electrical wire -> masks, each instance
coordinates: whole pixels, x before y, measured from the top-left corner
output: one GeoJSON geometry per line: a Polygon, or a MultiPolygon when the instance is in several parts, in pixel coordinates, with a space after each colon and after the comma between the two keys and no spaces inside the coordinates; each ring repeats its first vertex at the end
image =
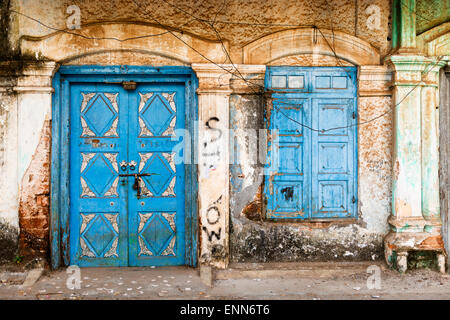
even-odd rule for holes
{"type": "MultiPolygon", "coordinates": [[[[217,40],[217,41],[221,43],[221,47],[235,72],[237,73],[239,78],[245,81],[247,85],[251,86],[255,86],[256,85],[248,81],[241,73],[232,60],[231,56],[226,48],[224,44],[224,42],[219,32],[214,26],[214,22],[220,12],[225,8],[226,0],[224,0],[224,2],[221,9],[216,13],[215,19],[211,22],[206,22],[189,12],[165,0],[160,0],[163,2],[167,4],[188,16],[192,17],[200,22],[204,23],[212,29],[215,34],[216,32],[217,40]]],[[[259,86],[260,88],[264,89],[264,87],[263,86],[259,86]]],[[[255,94],[258,92],[252,90],[255,94]]],[[[233,73],[234,77],[235,76],[237,75],[233,73]]]]}
{"type": "MultiPolygon", "coordinates": [[[[258,87],[265,90],[265,87],[250,81],[243,76],[233,62],[229,53],[219,32],[214,26],[214,24],[230,24],[254,26],[289,27],[311,27],[319,32],[332,52],[339,66],[346,72],[348,77],[352,79],[351,75],[341,63],[335,49],[329,42],[320,28],[314,25],[277,24],[237,22],[217,20],[217,17],[225,7],[226,2],[225,0],[221,8],[216,14],[213,20],[203,19],[185,10],[180,8],[165,0],[160,0],[193,18],[179,26],[183,27],[196,20],[207,24],[213,31],[216,34],[218,42],[220,42],[223,50],[232,66],[233,71],[215,62],[190,45],[174,32],[164,25],[150,13],[146,9],[142,10],[160,27],[166,30],[165,32],[121,39],[114,37],[90,37],[74,32],[49,26],[32,17],[12,9],[11,12],[18,14],[38,23],[43,26],[52,30],[66,33],[84,38],[90,40],[113,40],[121,42],[170,34],[176,38],[207,61],[217,66],[226,72],[244,81],[250,87],[258,87]]],[[[391,109],[371,119],[351,125],[320,130],[309,126],[287,116],[277,108],[280,113],[290,120],[312,131],[323,132],[352,127],[367,124],[376,120],[392,112],[391,109]]],[[[412,93],[420,84],[419,83],[409,91],[392,109],[398,107],[404,99],[412,93]]],[[[134,0],[131,1],[140,9],[142,9],[141,5],[134,0]]],[[[334,30],[332,26],[331,30],[332,34],[333,43],[334,45],[334,30]]],[[[412,10],[412,9],[400,0],[400,3],[412,10]]],[[[441,57],[432,65],[435,65],[441,61],[441,57]]],[[[423,71],[422,76],[430,71],[423,71]]],[[[255,94],[259,93],[254,91],[255,94]]]]}
{"type": "MultiPolygon", "coordinates": [[[[89,40],[112,40],[122,42],[146,38],[153,37],[161,36],[170,33],[167,31],[155,34],[150,34],[139,36],[126,38],[122,39],[114,37],[94,37],[86,36],[82,34],[70,31],[66,29],[62,29],[50,26],[41,22],[41,21],[18,11],[11,9],[10,11],[21,16],[23,16],[51,30],[68,34],[80,37],[89,40]]],[[[197,19],[192,19],[179,26],[183,27],[196,20],[197,19]]]]}
{"type": "MultiPolygon", "coordinates": [[[[280,111],[280,109],[275,107],[281,114],[289,120],[298,124],[312,131],[319,132],[323,133],[335,130],[344,129],[357,126],[365,125],[375,121],[393,112],[414,90],[422,84],[419,82],[391,109],[376,116],[368,120],[360,122],[357,122],[353,124],[345,126],[335,127],[327,129],[318,129],[310,127],[288,116],[284,113],[280,111]]],[[[432,71],[433,67],[437,65],[443,58],[441,55],[434,63],[430,63],[421,73],[422,77],[432,71]]],[[[293,105],[292,103],[288,105],[293,105]]]]}

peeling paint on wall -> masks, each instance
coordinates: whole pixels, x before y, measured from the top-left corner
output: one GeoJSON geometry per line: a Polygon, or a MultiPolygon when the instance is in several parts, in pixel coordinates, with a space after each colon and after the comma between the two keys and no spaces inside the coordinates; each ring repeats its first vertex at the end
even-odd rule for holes
{"type": "MultiPolygon", "coordinates": [[[[359,175],[359,194],[358,199],[359,216],[357,221],[343,223],[283,223],[264,220],[263,201],[261,190],[264,178],[263,164],[250,161],[248,145],[243,136],[230,142],[236,160],[231,166],[230,208],[232,229],[230,235],[231,259],[235,262],[300,261],[341,261],[382,259],[383,255],[383,238],[388,231],[387,218],[390,214],[391,185],[392,167],[391,161],[393,116],[389,115],[380,120],[358,128],[359,175]]],[[[259,96],[247,94],[248,95],[231,95],[230,100],[230,127],[234,130],[252,130],[264,129],[264,100],[259,96]]],[[[386,111],[392,105],[390,96],[359,97],[358,117],[362,122],[386,111]]],[[[381,84],[369,83],[374,87],[370,88],[365,84],[367,90],[380,90],[381,84]]],[[[264,160],[266,149],[260,158],[264,160]]],[[[284,194],[289,197],[289,189],[284,194]]],[[[260,141],[262,135],[256,135],[260,141]]]]}
{"type": "Polygon", "coordinates": [[[46,120],[40,133],[40,137],[38,145],[30,163],[23,177],[21,185],[20,194],[19,216],[20,222],[20,250],[23,255],[34,255],[32,256],[46,255],[48,251],[49,242],[49,221],[50,189],[50,160],[51,126],[50,120],[46,120]]]}

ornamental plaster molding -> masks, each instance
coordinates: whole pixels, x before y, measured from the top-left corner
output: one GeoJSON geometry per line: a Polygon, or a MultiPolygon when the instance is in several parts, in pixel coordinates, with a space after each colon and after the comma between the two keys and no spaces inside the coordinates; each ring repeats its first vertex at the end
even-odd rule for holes
{"type": "Polygon", "coordinates": [[[392,95],[391,85],[393,77],[392,70],[387,66],[372,65],[368,66],[361,66],[358,71],[358,94],[360,97],[379,96],[388,96],[392,95]]]}
{"type": "Polygon", "coordinates": [[[229,95],[232,91],[230,87],[230,80],[235,70],[233,65],[223,64],[219,65],[213,64],[197,64],[192,64],[192,68],[196,74],[199,81],[197,92],[199,94],[222,94],[229,95]]]}
{"type": "Polygon", "coordinates": [[[250,43],[243,47],[243,64],[269,64],[273,61],[284,57],[297,55],[312,54],[330,56],[335,56],[330,47],[332,43],[338,57],[355,65],[380,65],[380,55],[378,51],[368,43],[356,37],[337,31],[333,31],[325,29],[309,28],[303,28],[277,32],[261,38],[250,43]]]}
{"type": "Polygon", "coordinates": [[[59,66],[56,62],[50,62],[34,61],[32,62],[4,62],[0,63],[0,91],[6,91],[36,93],[49,93],[53,92],[52,81],[53,77],[59,66]]]}
{"type": "Polygon", "coordinates": [[[429,56],[436,56],[449,55],[450,51],[450,22],[446,22],[427,31],[417,36],[416,40],[418,48],[424,53],[429,56]]]}
{"type": "Polygon", "coordinates": [[[438,74],[440,69],[447,64],[445,60],[436,61],[436,58],[431,58],[423,56],[411,55],[395,55],[387,57],[386,61],[394,72],[394,84],[398,86],[410,86],[423,82],[423,85],[437,85],[438,81],[438,74]]]}
{"type": "MultiPolygon", "coordinates": [[[[216,63],[227,60],[221,43],[201,38],[188,33],[174,30],[170,32],[162,28],[142,23],[115,23],[97,23],[86,25],[75,32],[83,36],[77,36],[67,30],[55,32],[42,37],[24,36],[19,40],[22,53],[26,56],[66,63],[87,56],[109,52],[136,53],[151,55],[170,59],[183,64],[189,64],[195,62],[199,63],[209,62],[204,57],[216,63]],[[112,38],[129,39],[126,41],[117,41],[112,38]],[[150,37],[147,35],[156,35],[150,37]]],[[[223,45],[229,51],[229,44],[225,41],[223,45]]]]}

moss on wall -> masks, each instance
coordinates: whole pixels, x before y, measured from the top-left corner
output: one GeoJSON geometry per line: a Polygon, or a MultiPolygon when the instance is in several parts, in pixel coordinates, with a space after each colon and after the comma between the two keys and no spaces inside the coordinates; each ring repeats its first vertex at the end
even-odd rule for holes
{"type": "Polygon", "coordinates": [[[408,255],[408,269],[422,269],[424,268],[438,270],[437,259],[436,252],[432,251],[411,251],[408,255]]]}
{"type": "Polygon", "coordinates": [[[10,50],[8,41],[9,23],[9,10],[10,0],[2,0],[0,3],[0,60],[6,60],[5,58],[9,56],[10,54],[10,50]]]}
{"type": "Polygon", "coordinates": [[[0,264],[12,262],[14,258],[17,253],[18,243],[18,230],[4,222],[0,221],[0,264]]]}

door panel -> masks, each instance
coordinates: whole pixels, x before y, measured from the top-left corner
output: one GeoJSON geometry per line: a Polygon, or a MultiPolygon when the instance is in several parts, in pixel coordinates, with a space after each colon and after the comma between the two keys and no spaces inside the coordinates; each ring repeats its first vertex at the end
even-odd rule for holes
{"type": "Polygon", "coordinates": [[[127,108],[128,102],[126,93],[119,85],[74,84],[70,89],[71,104],[71,121],[70,188],[71,203],[70,208],[70,250],[73,263],[82,266],[122,266],[127,265],[128,248],[127,243],[127,233],[126,198],[127,190],[119,184],[119,165],[120,161],[127,158],[127,108]]]}
{"type": "Polygon", "coordinates": [[[354,99],[317,98],[313,98],[313,126],[319,129],[319,132],[312,132],[312,161],[313,165],[312,170],[312,217],[321,218],[339,218],[351,216],[353,212],[352,207],[352,198],[355,193],[353,187],[353,181],[355,172],[354,168],[353,157],[355,151],[354,134],[354,128],[348,128],[352,123],[351,121],[354,108],[354,99]],[[339,128],[328,131],[325,130],[332,128],[339,128]]]}
{"type": "Polygon", "coordinates": [[[71,263],[83,266],[119,266],[180,265],[185,263],[184,163],[177,163],[173,148],[183,142],[175,136],[175,130],[185,128],[185,93],[184,84],[139,84],[136,90],[126,91],[119,84],[72,84],[70,91],[71,116],[70,177],[70,249],[71,263]]]}
{"type": "Polygon", "coordinates": [[[273,100],[273,107],[269,121],[269,127],[272,133],[277,138],[272,141],[272,148],[276,148],[278,164],[273,163],[273,166],[269,183],[265,185],[265,191],[268,198],[266,211],[268,217],[276,219],[281,218],[307,218],[309,209],[309,189],[304,187],[305,181],[309,181],[309,173],[304,169],[309,167],[309,145],[305,145],[305,139],[308,140],[310,133],[293,121],[286,121],[286,115],[296,121],[301,123],[309,120],[310,114],[310,102],[306,99],[287,99],[282,98],[273,100]]]}
{"type": "Polygon", "coordinates": [[[130,236],[130,266],[180,264],[184,264],[185,251],[184,208],[185,199],[184,190],[184,163],[177,163],[174,148],[181,140],[175,136],[176,130],[185,128],[185,94],[183,85],[148,85],[138,85],[136,93],[132,98],[132,104],[139,106],[130,111],[130,133],[129,137],[130,159],[137,164],[135,170],[151,176],[143,176],[140,182],[141,194],[138,199],[136,190],[130,189],[130,209],[129,214],[130,236]]]}

